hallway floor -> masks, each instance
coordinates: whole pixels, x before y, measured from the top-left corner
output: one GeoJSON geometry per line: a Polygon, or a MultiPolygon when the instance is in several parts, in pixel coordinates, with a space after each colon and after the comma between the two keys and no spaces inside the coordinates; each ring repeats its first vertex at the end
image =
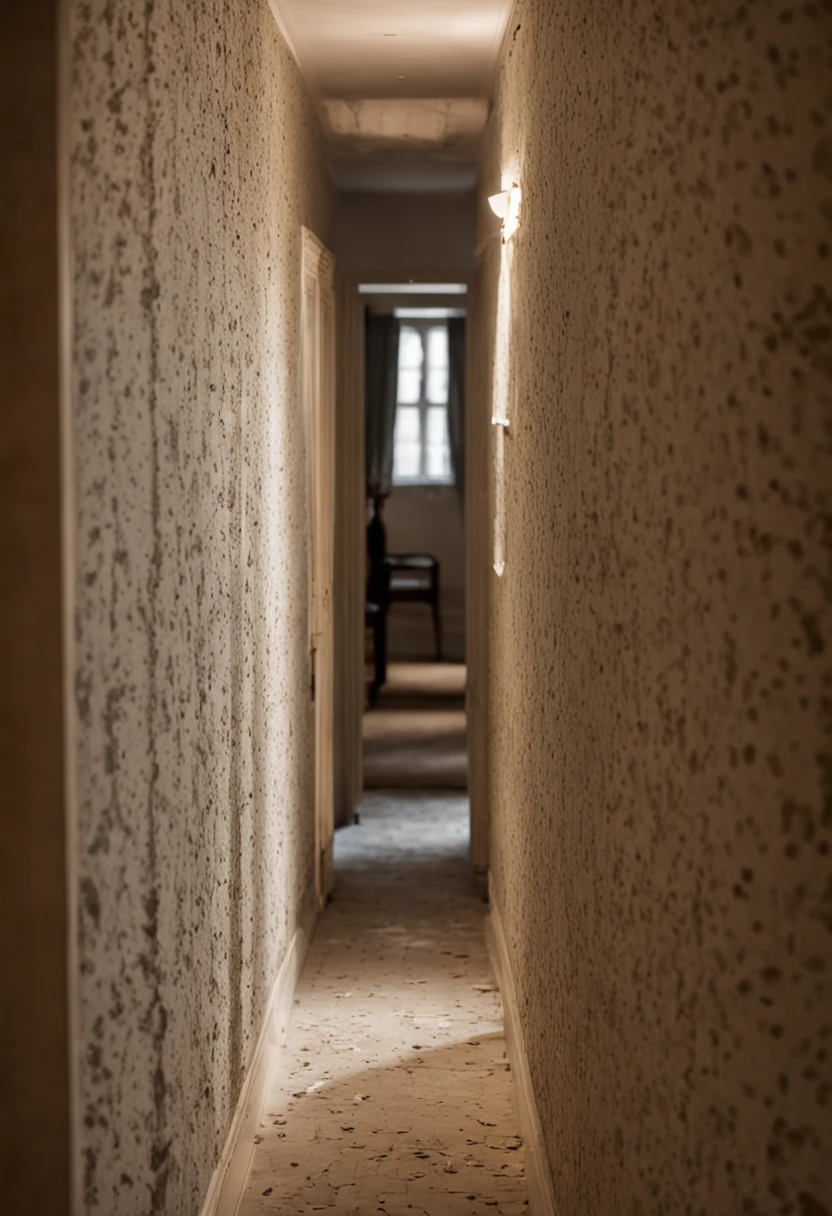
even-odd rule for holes
{"type": "Polygon", "coordinates": [[[392,788],[466,789],[468,776],[465,700],[466,667],[463,663],[389,662],[387,683],[382,689],[376,706],[365,713],[363,724],[364,756],[364,784],[367,789],[392,788]]]}
{"type": "Polygon", "coordinates": [[[463,794],[367,793],[361,808],[361,823],[336,833],[337,892],[322,914],[298,988],[292,1026],[270,1094],[240,1216],[286,1213],[385,1214],[389,1216],[519,1216],[527,1211],[523,1151],[517,1132],[499,1003],[482,935],[484,906],[471,892],[467,861],[468,807],[463,794]]]}

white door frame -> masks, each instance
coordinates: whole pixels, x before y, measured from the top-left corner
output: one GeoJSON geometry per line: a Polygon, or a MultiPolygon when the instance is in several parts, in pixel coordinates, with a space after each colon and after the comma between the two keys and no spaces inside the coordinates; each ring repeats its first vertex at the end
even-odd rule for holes
{"type": "Polygon", "coordinates": [[[302,228],[302,284],[301,343],[302,391],[307,457],[310,523],[309,534],[309,638],[310,688],[314,703],[315,737],[315,881],[318,903],[324,902],[333,888],[332,850],[334,825],[333,798],[334,631],[333,601],[335,494],[335,330],[334,259],[315,235],[302,228]]]}
{"type": "Polygon", "coordinates": [[[340,826],[353,823],[362,791],[362,726],[364,699],[365,551],[366,507],[363,472],[365,444],[364,401],[364,327],[357,289],[360,278],[348,272],[336,275],[337,296],[336,446],[335,461],[336,500],[335,631],[336,638],[335,773],[335,821],[340,826]]]}

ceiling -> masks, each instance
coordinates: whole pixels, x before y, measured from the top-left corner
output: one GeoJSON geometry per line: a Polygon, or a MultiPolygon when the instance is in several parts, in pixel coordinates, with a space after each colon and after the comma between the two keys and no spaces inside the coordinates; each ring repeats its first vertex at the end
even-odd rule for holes
{"type": "Polygon", "coordinates": [[[470,189],[474,184],[480,137],[485,124],[495,71],[513,0],[270,0],[274,14],[316,101],[331,142],[333,174],[340,188],[350,190],[409,191],[449,191],[470,189]]]}

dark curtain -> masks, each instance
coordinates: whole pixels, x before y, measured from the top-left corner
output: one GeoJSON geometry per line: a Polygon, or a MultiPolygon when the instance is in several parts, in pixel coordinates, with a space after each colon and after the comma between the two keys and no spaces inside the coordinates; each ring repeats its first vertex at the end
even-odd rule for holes
{"type": "Polygon", "coordinates": [[[396,406],[399,338],[399,323],[393,315],[374,316],[368,313],[366,323],[365,406],[366,476],[368,495],[373,488],[384,494],[389,492],[392,480],[393,458],[393,438],[396,406]]]}
{"type": "Polygon", "coordinates": [[[455,482],[461,501],[464,500],[465,476],[465,375],[466,353],[466,322],[464,317],[452,317],[448,322],[449,358],[449,380],[448,413],[449,434],[451,453],[455,482]]]}

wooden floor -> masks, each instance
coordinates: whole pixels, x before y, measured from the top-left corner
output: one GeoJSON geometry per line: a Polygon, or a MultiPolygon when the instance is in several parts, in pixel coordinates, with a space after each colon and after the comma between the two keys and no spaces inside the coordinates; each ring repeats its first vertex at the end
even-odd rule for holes
{"type": "Polygon", "coordinates": [[[336,833],[337,888],[332,902],[323,912],[300,983],[289,1040],[272,1087],[240,1216],[326,1212],[340,1216],[381,1213],[390,1216],[518,1216],[527,1212],[523,1149],[518,1138],[499,1002],[484,945],[484,906],[471,892],[467,855],[467,800],[463,795],[413,792],[366,794],[359,824],[336,833]]]}

